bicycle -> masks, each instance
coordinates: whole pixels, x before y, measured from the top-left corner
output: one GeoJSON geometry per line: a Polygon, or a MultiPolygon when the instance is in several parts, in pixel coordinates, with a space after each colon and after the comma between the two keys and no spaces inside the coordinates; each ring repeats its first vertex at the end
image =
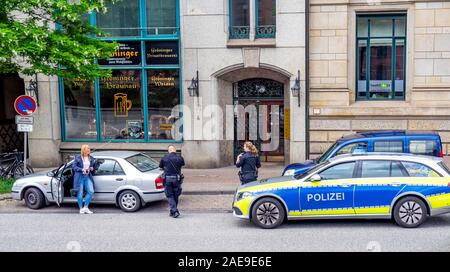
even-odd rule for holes
{"type": "MultiPolygon", "coordinates": [[[[0,154],[0,177],[5,178],[9,178],[13,177],[15,179],[19,178],[24,176],[24,171],[23,152],[15,152],[11,153],[4,153],[0,154]]],[[[26,171],[26,175],[34,173],[33,168],[27,164],[26,171]]]]}

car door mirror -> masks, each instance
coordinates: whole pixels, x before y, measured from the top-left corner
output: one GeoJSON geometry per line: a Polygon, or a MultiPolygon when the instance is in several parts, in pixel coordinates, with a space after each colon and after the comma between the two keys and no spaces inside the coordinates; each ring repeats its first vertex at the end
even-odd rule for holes
{"type": "Polygon", "coordinates": [[[321,176],[319,174],[315,174],[308,180],[312,182],[317,182],[321,181],[321,176]]]}

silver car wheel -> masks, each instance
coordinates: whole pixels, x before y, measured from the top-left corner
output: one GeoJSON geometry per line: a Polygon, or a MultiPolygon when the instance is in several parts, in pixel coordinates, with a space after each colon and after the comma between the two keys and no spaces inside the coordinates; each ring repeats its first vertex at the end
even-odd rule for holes
{"type": "Polygon", "coordinates": [[[405,223],[409,225],[411,225],[415,224],[421,220],[423,215],[423,211],[421,206],[417,203],[413,201],[409,201],[402,204],[399,210],[399,215],[401,220],[405,223]]]}
{"type": "Polygon", "coordinates": [[[131,210],[132,209],[136,206],[137,202],[137,201],[134,195],[130,193],[129,193],[122,195],[121,203],[124,208],[127,209],[131,210]]]}
{"type": "Polygon", "coordinates": [[[31,194],[28,194],[27,198],[28,202],[32,205],[36,204],[37,198],[37,196],[33,193],[29,193],[31,194]]]}
{"type": "Polygon", "coordinates": [[[269,226],[274,224],[279,221],[280,216],[280,212],[277,206],[270,202],[265,202],[260,205],[259,206],[256,212],[257,217],[258,221],[267,226],[269,226]]]}

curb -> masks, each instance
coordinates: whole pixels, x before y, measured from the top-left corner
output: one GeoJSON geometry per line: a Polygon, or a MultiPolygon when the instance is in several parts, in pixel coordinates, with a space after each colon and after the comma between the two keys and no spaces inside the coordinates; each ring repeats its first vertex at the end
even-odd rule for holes
{"type": "Polygon", "coordinates": [[[5,200],[11,200],[12,198],[11,194],[0,194],[0,201],[5,200]]]}

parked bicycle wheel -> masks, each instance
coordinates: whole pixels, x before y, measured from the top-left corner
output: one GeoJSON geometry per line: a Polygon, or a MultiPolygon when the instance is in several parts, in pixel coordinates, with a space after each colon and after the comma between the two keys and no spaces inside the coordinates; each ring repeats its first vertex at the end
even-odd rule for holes
{"type": "MultiPolygon", "coordinates": [[[[23,162],[19,162],[16,166],[13,171],[13,177],[16,179],[24,176],[24,166],[23,162]]],[[[33,174],[34,172],[33,168],[29,165],[27,163],[27,166],[26,175],[33,174]]]]}

